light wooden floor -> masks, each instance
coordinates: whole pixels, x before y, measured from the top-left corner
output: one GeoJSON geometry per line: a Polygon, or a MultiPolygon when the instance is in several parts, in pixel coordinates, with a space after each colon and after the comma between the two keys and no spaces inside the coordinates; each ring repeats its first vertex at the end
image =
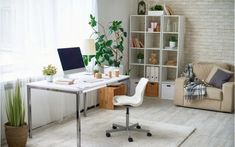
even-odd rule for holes
{"type": "MultiPolygon", "coordinates": [[[[140,107],[132,108],[130,110],[130,122],[131,118],[149,120],[149,121],[162,122],[186,126],[191,126],[197,129],[182,145],[182,147],[234,147],[234,116],[233,114],[210,111],[180,107],[174,106],[172,101],[168,100],[162,100],[151,98],[145,98],[143,103],[140,107]]],[[[124,107],[119,107],[114,110],[108,110],[96,108],[89,110],[87,118],[82,119],[93,119],[90,121],[95,121],[95,118],[106,118],[107,120],[111,120],[118,116],[122,116],[125,117],[125,111],[124,107]]]]}
{"type": "MultiPolygon", "coordinates": [[[[234,147],[234,115],[232,114],[203,110],[180,107],[175,106],[171,100],[162,100],[151,98],[145,98],[144,103],[139,107],[130,109],[130,120],[131,122],[131,117],[138,118],[151,121],[162,122],[187,126],[192,126],[198,129],[183,143],[182,147],[234,147]]],[[[118,115],[125,116],[125,108],[118,108],[114,111],[108,111],[100,109],[95,109],[88,111],[88,118],[90,114],[91,115],[103,116],[102,112],[103,113],[107,113],[106,117],[108,119],[118,115]]]]}

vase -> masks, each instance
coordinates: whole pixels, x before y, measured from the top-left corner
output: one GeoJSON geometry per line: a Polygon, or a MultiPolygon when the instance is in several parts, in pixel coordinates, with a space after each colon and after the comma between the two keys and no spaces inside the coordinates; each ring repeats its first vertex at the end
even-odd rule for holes
{"type": "Polygon", "coordinates": [[[170,48],[174,48],[176,46],[176,42],[170,41],[169,44],[170,48]]]}
{"type": "Polygon", "coordinates": [[[141,64],[142,63],[142,59],[138,59],[138,63],[141,64]]]}
{"type": "Polygon", "coordinates": [[[23,126],[19,127],[10,126],[9,123],[6,123],[5,126],[5,131],[7,143],[9,147],[25,147],[26,145],[27,140],[28,136],[28,127],[26,123],[23,126]]]}
{"type": "Polygon", "coordinates": [[[148,15],[153,16],[160,16],[164,15],[164,11],[148,11],[148,15]]]}
{"type": "Polygon", "coordinates": [[[46,78],[47,82],[53,82],[53,75],[47,75],[46,78]]]}

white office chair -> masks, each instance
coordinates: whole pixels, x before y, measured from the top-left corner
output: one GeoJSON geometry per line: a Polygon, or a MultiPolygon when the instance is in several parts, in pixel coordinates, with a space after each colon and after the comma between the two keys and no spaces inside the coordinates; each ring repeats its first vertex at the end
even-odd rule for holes
{"type": "Polygon", "coordinates": [[[124,96],[126,95],[120,96],[115,96],[113,99],[113,104],[116,105],[121,105],[126,106],[126,126],[119,125],[117,124],[113,124],[112,127],[114,129],[110,130],[107,130],[106,132],[106,136],[109,137],[112,135],[110,133],[122,131],[127,131],[128,136],[128,140],[129,142],[133,142],[133,140],[131,136],[130,135],[130,131],[134,131],[143,132],[147,133],[147,136],[152,136],[152,135],[149,130],[141,129],[141,127],[138,123],[131,125],[129,125],[129,108],[130,106],[137,107],[141,105],[142,104],[145,90],[148,81],[149,80],[145,78],[141,78],[141,79],[136,87],[135,92],[136,93],[132,96],[124,96]]]}

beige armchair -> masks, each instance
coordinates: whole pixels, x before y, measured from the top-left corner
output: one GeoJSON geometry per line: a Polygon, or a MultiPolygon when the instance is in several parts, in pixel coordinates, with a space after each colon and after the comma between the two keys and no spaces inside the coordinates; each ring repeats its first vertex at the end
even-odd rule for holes
{"type": "MultiPolygon", "coordinates": [[[[234,105],[234,78],[231,78],[230,81],[223,84],[222,89],[220,89],[213,87],[207,87],[206,90],[206,94],[202,100],[197,100],[197,99],[190,101],[184,99],[184,83],[186,79],[185,77],[181,77],[176,79],[175,86],[175,91],[174,104],[176,105],[195,108],[205,109],[218,111],[227,112],[233,112],[234,105]]],[[[233,71],[233,67],[227,64],[223,64],[205,63],[193,63],[193,71],[196,77],[200,79],[201,80],[206,80],[210,72],[215,65],[231,71],[233,71]]]]}

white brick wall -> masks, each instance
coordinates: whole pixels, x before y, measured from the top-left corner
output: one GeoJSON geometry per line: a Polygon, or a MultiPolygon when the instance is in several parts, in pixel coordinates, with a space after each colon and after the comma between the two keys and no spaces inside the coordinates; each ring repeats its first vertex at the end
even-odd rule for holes
{"type": "Polygon", "coordinates": [[[155,1],[155,3],[166,4],[170,6],[176,14],[185,16],[185,34],[184,57],[185,63],[197,61],[223,62],[234,64],[234,0],[146,0],[147,3],[151,1],[155,1]]]}

